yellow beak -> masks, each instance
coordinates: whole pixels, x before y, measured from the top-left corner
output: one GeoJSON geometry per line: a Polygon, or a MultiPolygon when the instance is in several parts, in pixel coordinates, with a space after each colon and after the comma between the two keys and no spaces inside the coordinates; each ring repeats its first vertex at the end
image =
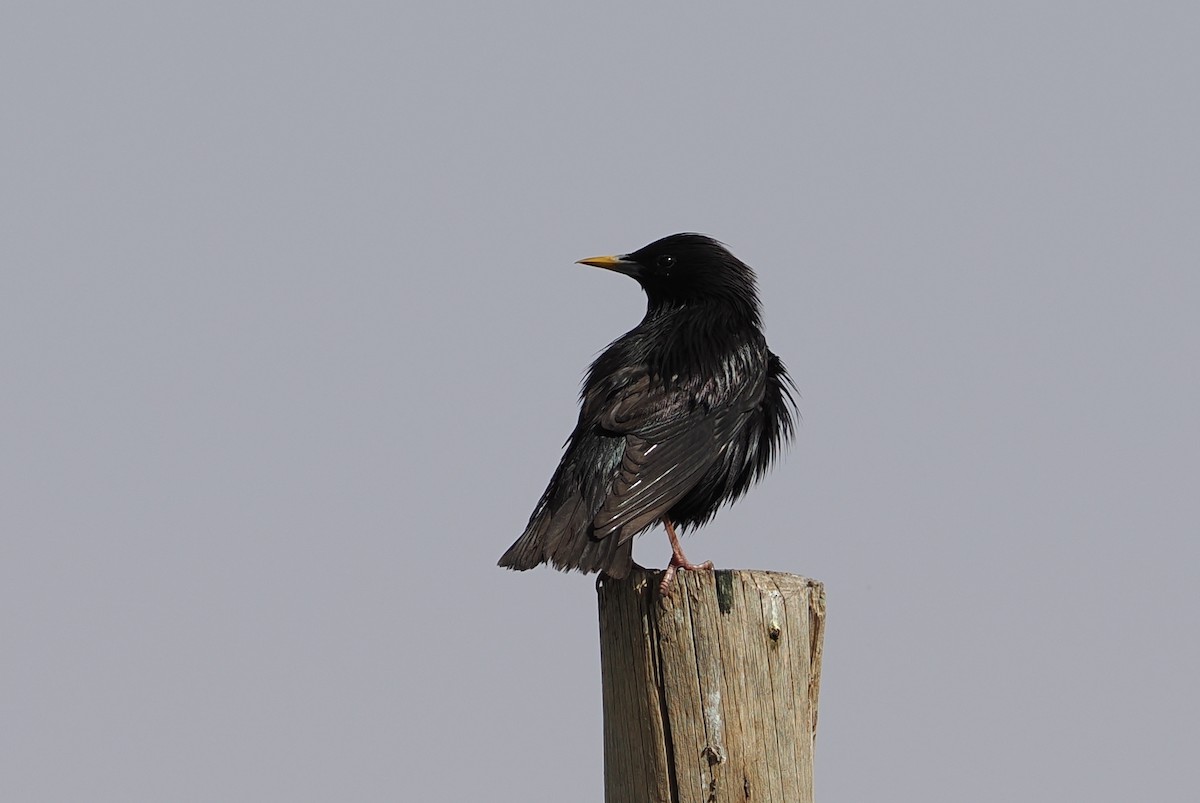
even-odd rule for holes
{"type": "Polygon", "coordinates": [[[625,261],[617,256],[597,256],[578,260],[576,264],[581,264],[609,269],[615,269],[625,261]]]}

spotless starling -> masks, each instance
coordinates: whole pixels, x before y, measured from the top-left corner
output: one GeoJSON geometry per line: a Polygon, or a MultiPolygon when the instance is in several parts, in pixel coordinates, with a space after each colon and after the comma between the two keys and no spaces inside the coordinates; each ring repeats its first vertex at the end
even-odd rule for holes
{"type": "Polygon", "coordinates": [[[762,330],[754,271],[714,239],[700,234],[683,233],[666,237],[629,254],[581,259],[579,263],[623,273],[637,280],[649,298],[645,318],[633,329],[615,341],[593,362],[582,386],[580,419],[566,444],[563,457],[520,538],[502,556],[498,565],[522,571],[547,562],[560,569],[625,577],[631,568],[633,537],[661,521],[671,542],[672,556],[660,585],[667,592],[677,570],[711,569],[713,564],[691,565],[681,549],[676,530],[705,524],[723,503],[735,500],[766,472],[793,431],[792,384],[780,359],[768,349],[762,330]]]}

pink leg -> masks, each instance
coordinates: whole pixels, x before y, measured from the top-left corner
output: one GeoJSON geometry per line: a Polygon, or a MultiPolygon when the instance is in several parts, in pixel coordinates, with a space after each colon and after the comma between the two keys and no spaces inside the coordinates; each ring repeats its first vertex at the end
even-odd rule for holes
{"type": "Polygon", "coordinates": [[[665,515],[661,520],[665,528],[672,547],[673,555],[660,583],[660,593],[664,595],[668,594],[674,578],[678,569],[691,571],[696,570],[713,570],[713,564],[710,560],[700,564],[693,564],[689,562],[683,552],[672,522],[665,515]]]}

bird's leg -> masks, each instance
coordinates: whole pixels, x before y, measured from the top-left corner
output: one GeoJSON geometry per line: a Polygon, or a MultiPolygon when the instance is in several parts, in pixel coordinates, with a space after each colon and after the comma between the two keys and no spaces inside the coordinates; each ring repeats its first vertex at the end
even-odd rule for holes
{"type": "Polygon", "coordinates": [[[713,564],[710,560],[700,564],[693,564],[689,562],[683,552],[673,524],[669,518],[664,516],[661,520],[665,528],[672,547],[673,555],[660,583],[660,593],[664,595],[669,593],[670,587],[678,569],[689,570],[713,570],[713,564]]]}

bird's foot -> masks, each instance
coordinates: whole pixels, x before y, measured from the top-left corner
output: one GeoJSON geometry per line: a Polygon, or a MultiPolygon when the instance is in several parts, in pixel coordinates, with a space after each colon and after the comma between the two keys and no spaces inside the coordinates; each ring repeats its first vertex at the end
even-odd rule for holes
{"type": "Polygon", "coordinates": [[[692,571],[705,570],[713,570],[714,566],[711,560],[700,564],[693,564],[686,561],[681,552],[673,555],[660,583],[659,587],[661,596],[669,594],[671,586],[678,570],[692,571]]]}

